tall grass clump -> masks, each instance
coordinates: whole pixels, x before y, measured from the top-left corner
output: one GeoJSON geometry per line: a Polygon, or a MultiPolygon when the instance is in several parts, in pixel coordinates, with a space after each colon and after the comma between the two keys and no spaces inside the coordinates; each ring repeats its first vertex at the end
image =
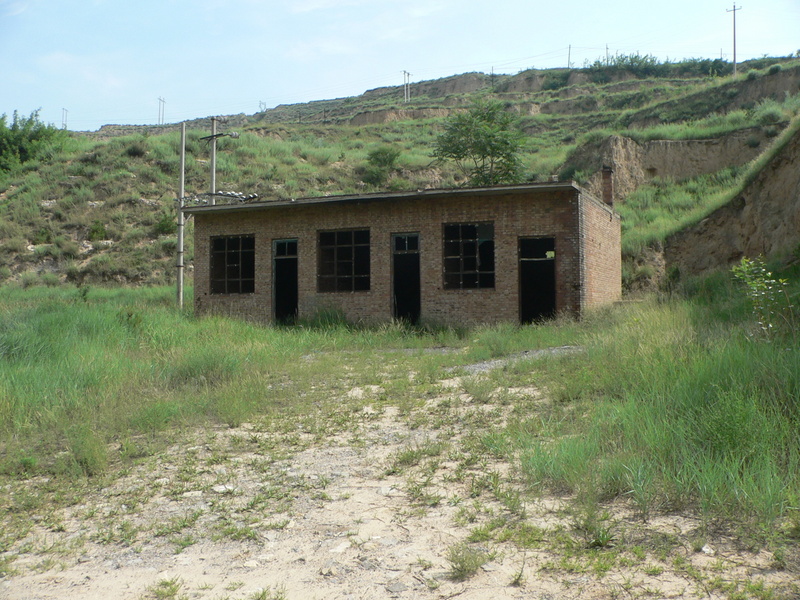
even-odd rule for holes
{"type": "MultiPolygon", "coordinates": [[[[260,326],[222,317],[195,318],[174,308],[174,290],[166,288],[115,289],[5,285],[0,296],[0,474],[36,470],[50,473],[98,475],[119,459],[118,442],[143,436],[155,439],[177,428],[221,423],[233,427],[255,417],[304,418],[356,382],[383,383],[379,373],[385,362],[375,350],[412,349],[464,342],[457,332],[447,328],[413,328],[399,323],[369,328],[331,319],[305,323],[293,328],[260,326]],[[347,357],[345,369],[341,352],[347,357]]],[[[435,354],[432,368],[451,358],[435,354]]]]}
{"type": "Polygon", "coordinates": [[[728,519],[761,528],[772,527],[797,508],[792,499],[800,494],[800,451],[795,440],[800,421],[800,349],[785,336],[782,344],[753,339],[743,292],[726,283],[701,296],[634,304],[615,314],[609,323],[593,323],[585,335],[586,354],[549,364],[548,376],[555,401],[552,414],[532,438],[516,437],[523,470],[534,487],[572,492],[584,501],[598,502],[627,497],[644,517],[656,510],[693,510],[708,519],[728,519]],[[725,324],[714,316],[722,309],[738,316],[725,324]]]}

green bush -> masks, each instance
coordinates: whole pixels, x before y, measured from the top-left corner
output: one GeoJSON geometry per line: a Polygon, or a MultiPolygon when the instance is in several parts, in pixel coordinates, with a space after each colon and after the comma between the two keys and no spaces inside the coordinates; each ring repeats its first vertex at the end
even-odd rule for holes
{"type": "Polygon", "coordinates": [[[65,236],[58,236],[54,242],[61,254],[63,256],[67,258],[76,258],[80,253],[80,247],[75,241],[65,236]]]}
{"type": "Polygon", "coordinates": [[[87,234],[87,240],[92,241],[98,241],[108,239],[108,233],[105,224],[98,220],[95,220],[91,225],[87,234]]]}
{"type": "Polygon", "coordinates": [[[144,157],[147,153],[147,143],[143,140],[138,140],[133,142],[132,142],[126,147],[125,152],[126,155],[131,158],[140,158],[144,157]]]}
{"type": "Polygon", "coordinates": [[[0,247],[4,253],[22,253],[27,251],[28,242],[24,239],[20,237],[15,237],[5,241],[0,247]]]}
{"type": "Polygon", "coordinates": [[[20,283],[23,288],[28,288],[39,285],[41,281],[37,273],[30,271],[26,271],[21,275],[20,279],[20,283]]]}
{"type": "Polygon", "coordinates": [[[175,234],[177,230],[177,223],[176,216],[167,212],[163,212],[153,226],[153,230],[156,235],[168,235],[175,234]]]}
{"type": "Polygon", "coordinates": [[[55,273],[47,272],[41,274],[40,279],[41,283],[48,287],[54,287],[60,285],[60,279],[55,273]]]}
{"type": "Polygon", "coordinates": [[[64,143],[68,134],[52,125],[47,125],[39,120],[39,110],[31,113],[29,117],[22,117],[15,110],[10,125],[6,114],[0,115],[0,173],[14,169],[45,154],[53,153],[55,148],[64,143]]]}

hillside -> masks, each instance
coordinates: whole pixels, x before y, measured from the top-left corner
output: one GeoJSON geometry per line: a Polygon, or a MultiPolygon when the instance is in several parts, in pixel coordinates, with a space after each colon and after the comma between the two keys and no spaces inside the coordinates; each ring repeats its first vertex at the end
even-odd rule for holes
{"type": "MultiPolygon", "coordinates": [[[[526,180],[574,179],[593,190],[602,165],[614,167],[616,202],[625,220],[627,264],[635,264],[644,248],[660,243],[690,216],[697,219],[719,206],[719,198],[736,190],[750,162],[762,154],[800,109],[800,62],[789,59],[763,59],[742,65],[738,78],[726,76],[727,62],[695,61],[663,64],[633,56],[580,69],[532,70],[513,75],[466,74],[411,85],[411,101],[404,103],[402,87],[379,88],[355,97],[281,106],[257,114],[226,116],[219,131],[238,131],[241,138],[218,140],[217,189],[259,194],[260,200],[374,191],[458,186],[461,182],[452,165],[435,163],[429,151],[446,117],[471,105],[479,97],[499,98],[517,118],[526,139],[522,159],[526,180]],[[635,210],[637,196],[662,197],[667,185],[670,197],[681,196],[681,205],[644,218],[635,210]],[[368,153],[384,145],[401,151],[393,168],[379,179],[369,174],[368,153]],[[711,176],[713,183],[697,185],[711,176]]],[[[72,282],[167,283],[174,277],[175,217],[180,145],[177,124],[155,127],[108,125],[95,132],[77,133],[17,168],[0,172],[0,280],[14,280],[26,285],[72,282]]],[[[207,191],[209,146],[199,138],[209,133],[210,118],[188,122],[187,194],[207,191]]],[[[628,267],[628,283],[639,276],[628,267]]]]}

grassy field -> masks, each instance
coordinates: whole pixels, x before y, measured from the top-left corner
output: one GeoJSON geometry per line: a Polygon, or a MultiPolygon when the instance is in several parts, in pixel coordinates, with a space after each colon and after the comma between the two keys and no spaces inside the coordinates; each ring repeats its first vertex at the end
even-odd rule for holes
{"type": "MultiPolygon", "coordinates": [[[[536,380],[554,401],[545,413],[521,414],[513,426],[486,434],[486,450],[514,457],[534,493],[567,488],[580,502],[601,502],[628,497],[644,515],[663,510],[687,510],[761,527],[766,531],[788,518],[799,528],[800,452],[795,438],[800,419],[800,359],[797,325],[777,317],[769,338],[756,328],[743,286],[723,276],[695,283],[690,290],[602,311],[581,322],[563,321],[536,327],[503,326],[477,329],[409,328],[396,324],[375,328],[358,328],[325,318],[293,328],[262,327],[225,319],[196,317],[175,311],[171,289],[36,288],[4,287],[0,309],[0,425],[3,435],[0,468],[7,476],[24,477],[44,473],[68,478],[100,475],[137,455],[171,429],[214,423],[236,425],[255,417],[304,419],[329,398],[354,385],[382,385],[386,390],[384,401],[401,405],[418,402],[448,369],[526,350],[579,345],[583,352],[497,371],[475,381],[471,394],[489,394],[536,380]],[[313,371],[304,366],[308,356],[316,357],[313,371]]],[[[798,305],[796,279],[786,298],[798,305]]]]}
{"type": "MultiPolygon", "coordinates": [[[[737,560],[728,556],[698,571],[680,549],[697,552],[723,535],[736,547],[771,553],[770,569],[784,580],[800,570],[800,447],[796,444],[800,420],[800,274],[796,267],[753,305],[748,293],[773,277],[751,275],[749,288],[729,274],[688,282],[678,290],[595,312],[580,322],[566,319],[536,326],[461,328],[348,325],[326,315],[290,328],[264,327],[222,318],[199,318],[175,310],[172,288],[3,287],[0,302],[0,486],[9,492],[0,497],[0,576],[70,567],[88,546],[141,550],[162,539],[178,553],[202,540],[249,543],[290,521],[298,492],[326,503],[325,480],[290,484],[282,474],[266,476],[269,465],[337,438],[356,448],[366,445],[362,423],[370,415],[396,414],[409,431],[425,432],[423,441],[401,446],[384,464],[385,475],[402,479],[410,513],[419,516],[446,503],[465,537],[446,551],[453,583],[472,578],[505,547],[523,553],[545,549],[553,558],[538,565],[544,574],[589,574],[600,579],[623,568],[651,578],[663,572],[730,599],[787,597],[785,586],[725,573],[737,560]],[[168,498],[182,500],[188,491],[229,485],[251,470],[268,488],[235,504],[219,501],[166,522],[143,523],[141,512],[157,484],[129,485],[134,472],[161,483],[164,468],[174,469],[168,498]],[[563,525],[544,527],[531,521],[526,505],[558,497],[563,525]],[[698,522],[689,540],[646,529],[672,514],[698,522]],[[80,516],[82,535],[69,534],[63,511],[80,516]],[[16,571],[19,557],[35,557],[34,566],[16,571]],[[538,356],[529,351],[560,349],[538,356]]],[[[523,584],[525,558],[511,585],[523,584]]]]}

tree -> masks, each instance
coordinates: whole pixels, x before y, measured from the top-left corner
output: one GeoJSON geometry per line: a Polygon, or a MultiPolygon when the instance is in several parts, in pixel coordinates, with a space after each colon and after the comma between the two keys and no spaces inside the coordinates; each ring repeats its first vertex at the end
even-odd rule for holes
{"type": "Polygon", "coordinates": [[[6,114],[0,115],[0,171],[9,171],[20,164],[38,157],[49,147],[66,138],[67,133],[39,120],[39,110],[32,112],[29,118],[20,116],[16,110],[9,126],[6,114]]]}
{"type": "Polygon", "coordinates": [[[447,120],[444,132],[437,137],[433,153],[436,158],[442,160],[453,160],[463,174],[467,177],[469,186],[485,186],[517,182],[520,178],[520,163],[518,155],[522,142],[522,133],[517,129],[514,117],[505,110],[503,103],[496,101],[479,101],[467,112],[454,115],[447,120]]]}

